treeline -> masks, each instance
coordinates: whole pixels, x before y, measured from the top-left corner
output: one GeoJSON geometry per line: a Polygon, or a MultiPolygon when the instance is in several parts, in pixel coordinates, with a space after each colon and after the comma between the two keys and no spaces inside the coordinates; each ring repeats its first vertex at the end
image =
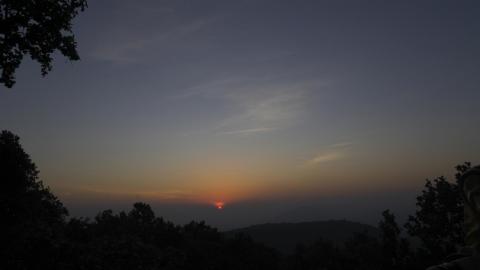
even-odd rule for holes
{"type": "MultiPolygon", "coordinates": [[[[246,235],[238,234],[233,237],[226,237],[220,232],[202,222],[194,222],[181,226],[173,224],[156,216],[149,205],[142,203],[135,203],[130,211],[117,213],[107,210],[100,213],[92,220],[80,218],[68,218],[68,211],[63,205],[38,178],[38,169],[21,147],[18,137],[9,131],[3,131],[0,135],[0,178],[2,185],[0,192],[1,237],[0,254],[0,269],[104,269],[127,270],[174,269],[315,269],[424,269],[430,265],[439,263],[463,244],[463,225],[462,205],[457,184],[448,181],[442,177],[426,182],[425,188],[417,200],[417,210],[405,226],[405,234],[397,223],[393,214],[387,210],[382,213],[382,218],[379,224],[380,236],[376,237],[363,233],[357,234],[340,246],[321,239],[309,246],[297,246],[293,254],[285,255],[254,241],[246,235]],[[420,247],[414,247],[406,237],[406,233],[419,239],[420,247]]],[[[469,162],[457,167],[458,176],[470,167],[469,162]]]]}
{"type": "Polygon", "coordinates": [[[277,253],[272,250],[254,242],[250,239],[239,235],[232,239],[225,239],[220,232],[202,222],[192,222],[183,226],[177,226],[160,218],[155,216],[149,205],[142,203],[135,203],[131,211],[114,214],[109,210],[101,212],[92,222],[79,219],[72,219],[65,224],[64,234],[60,239],[57,260],[59,269],[225,269],[274,269],[279,260],[277,253]]]}
{"type": "Polygon", "coordinates": [[[380,236],[376,237],[363,233],[358,233],[348,240],[341,246],[335,246],[332,242],[319,239],[315,244],[308,246],[298,246],[294,254],[287,259],[288,265],[286,269],[307,270],[319,269],[340,270],[354,269],[361,270],[379,269],[404,270],[410,269],[417,270],[425,270],[427,267],[471,255],[467,249],[463,249],[464,245],[464,206],[458,182],[460,178],[472,166],[468,161],[460,165],[456,166],[455,181],[451,182],[442,176],[431,180],[427,179],[423,190],[416,200],[416,211],[414,215],[409,216],[408,221],[403,227],[396,222],[394,214],[387,210],[382,213],[382,218],[378,225],[380,236]]]}

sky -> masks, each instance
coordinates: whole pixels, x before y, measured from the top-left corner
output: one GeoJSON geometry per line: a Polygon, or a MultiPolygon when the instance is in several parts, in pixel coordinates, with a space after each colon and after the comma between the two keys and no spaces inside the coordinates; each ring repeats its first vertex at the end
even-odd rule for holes
{"type": "Polygon", "coordinates": [[[73,216],[91,216],[103,209],[129,209],[134,201],[144,201],[152,205],[157,214],[179,223],[202,219],[215,226],[225,229],[266,222],[286,222],[325,219],[345,219],[374,224],[379,220],[381,211],[389,207],[402,218],[414,210],[415,200],[426,179],[442,175],[452,177],[455,165],[465,162],[480,163],[480,105],[480,3],[476,1],[289,1],[275,0],[199,1],[99,0],[89,2],[89,8],[74,20],[74,30],[81,60],[72,63],[57,52],[52,71],[43,78],[38,64],[26,58],[16,75],[17,83],[12,90],[0,86],[0,128],[10,130],[20,136],[22,144],[39,168],[41,178],[70,210],[73,216]],[[215,209],[215,202],[224,202],[224,210],[215,209]]]}

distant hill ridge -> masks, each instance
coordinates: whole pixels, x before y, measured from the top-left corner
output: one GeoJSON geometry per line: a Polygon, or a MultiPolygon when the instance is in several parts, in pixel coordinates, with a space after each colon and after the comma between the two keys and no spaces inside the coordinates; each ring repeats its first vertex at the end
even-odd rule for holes
{"type": "Polygon", "coordinates": [[[332,241],[336,244],[343,244],[345,241],[356,233],[366,232],[372,236],[379,236],[378,229],[370,225],[343,220],[330,220],[326,221],[317,221],[294,223],[269,223],[250,226],[225,232],[228,238],[237,233],[244,233],[250,236],[256,241],[278,250],[284,253],[292,253],[297,244],[311,244],[320,238],[332,241]]]}

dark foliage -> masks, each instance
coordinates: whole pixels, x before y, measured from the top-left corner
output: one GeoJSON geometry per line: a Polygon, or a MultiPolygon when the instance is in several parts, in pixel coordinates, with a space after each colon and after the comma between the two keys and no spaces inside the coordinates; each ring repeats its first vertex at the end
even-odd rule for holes
{"type": "Polygon", "coordinates": [[[59,233],[63,227],[67,211],[62,204],[38,179],[38,171],[35,165],[23,150],[17,136],[7,131],[1,131],[0,136],[0,179],[2,186],[0,190],[0,215],[3,219],[0,223],[0,237],[2,245],[0,245],[0,261],[5,262],[7,267],[1,269],[46,269],[42,267],[50,264],[55,257],[56,247],[60,241],[59,233]]]}
{"type": "Polygon", "coordinates": [[[382,214],[383,219],[379,222],[379,227],[381,231],[381,250],[382,254],[381,258],[382,269],[406,269],[410,255],[409,244],[407,239],[401,237],[401,230],[397,223],[393,214],[389,210],[385,210],[382,214]]]}
{"type": "Polygon", "coordinates": [[[310,246],[298,245],[295,250],[294,254],[291,256],[288,268],[293,269],[303,269],[307,270],[314,269],[330,269],[335,270],[348,269],[349,263],[346,259],[341,249],[328,240],[320,239],[310,246]]]}
{"type": "Polygon", "coordinates": [[[192,222],[183,226],[177,226],[156,216],[149,205],[142,203],[135,203],[129,212],[114,213],[110,210],[103,211],[92,220],[72,218],[66,222],[67,211],[60,202],[42,183],[38,178],[38,169],[23,150],[17,136],[5,130],[0,135],[0,178],[3,184],[0,195],[0,212],[2,216],[1,229],[0,269],[113,269],[117,270],[148,269],[276,269],[279,259],[276,251],[254,242],[251,238],[240,235],[227,239],[218,231],[202,222],[192,222]]]}
{"type": "MultiPolygon", "coordinates": [[[[417,197],[417,209],[414,216],[410,216],[406,226],[408,233],[421,239],[423,246],[423,252],[429,256],[432,261],[437,261],[454,252],[461,246],[464,245],[463,214],[463,202],[460,194],[460,190],[457,183],[449,182],[445,177],[441,176],[432,181],[427,178],[425,187],[421,195],[417,197]]],[[[457,171],[456,175],[457,181],[461,174],[470,168],[470,163],[467,162],[456,167],[457,171]]]]}
{"type": "Polygon", "coordinates": [[[1,71],[0,82],[10,89],[15,83],[15,72],[21,63],[25,55],[29,54],[32,59],[40,63],[42,75],[46,75],[52,68],[52,54],[57,50],[70,60],[79,60],[79,56],[76,49],[76,44],[72,29],[72,20],[78,13],[86,8],[86,0],[0,0],[0,67],[1,71]]]}
{"type": "Polygon", "coordinates": [[[115,214],[110,210],[103,211],[91,222],[79,219],[72,219],[65,225],[65,238],[61,249],[60,263],[63,269],[187,269],[276,269],[277,258],[276,252],[242,236],[227,240],[214,228],[208,226],[203,222],[191,222],[183,226],[177,226],[160,218],[156,217],[148,205],[143,203],[135,203],[130,213],[122,212],[115,214]]]}
{"type": "MultiPolygon", "coordinates": [[[[286,269],[328,269],[332,270],[355,269],[391,269],[395,270],[414,269],[424,269],[428,266],[441,262],[449,252],[454,252],[456,247],[462,244],[462,207],[457,184],[448,182],[442,177],[426,183],[425,190],[417,199],[417,212],[410,219],[406,226],[408,233],[422,240],[422,247],[418,249],[410,248],[409,243],[402,235],[402,231],[396,222],[395,217],[389,210],[383,211],[378,233],[373,235],[367,231],[356,233],[341,243],[319,238],[311,244],[298,245],[292,255],[285,255],[254,241],[248,234],[238,233],[228,237],[202,222],[191,222],[183,226],[175,225],[156,216],[150,206],[144,203],[135,203],[130,211],[115,213],[109,209],[101,212],[92,220],[77,218],[66,219],[67,211],[60,201],[39,181],[37,168],[21,147],[18,136],[4,130],[0,135],[0,179],[3,185],[0,194],[0,212],[2,219],[0,230],[0,269],[52,269],[81,270],[100,269],[111,270],[188,269],[286,269]]],[[[468,162],[457,167],[457,177],[471,166],[468,162]]]]}
{"type": "Polygon", "coordinates": [[[248,227],[225,232],[227,237],[237,233],[244,233],[252,237],[255,241],[263,243],[280,251],[285,254],[291,254],[295,251],[295,247],[299,244],[307,246],[314,244],[318,239],[322,239],[326,241],[330,241],[334,244],[342,244],[356,232],[366,232],[370,235],[376,237],[379,235],[379,230],[373,226],[344,220],[329,220],[327,221],[317,221],[293,223],[270,223],[250,226],[248,227]]]}

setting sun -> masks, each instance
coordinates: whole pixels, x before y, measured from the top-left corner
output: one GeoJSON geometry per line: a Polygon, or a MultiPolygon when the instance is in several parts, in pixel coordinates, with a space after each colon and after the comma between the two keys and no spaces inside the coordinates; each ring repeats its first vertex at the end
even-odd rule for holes
{"type": "Polygon", "coordinates": [[[219,210],[223,210],[225,204],[223,203],[225,202],[215,202],[215,207],[219,210]]]}

